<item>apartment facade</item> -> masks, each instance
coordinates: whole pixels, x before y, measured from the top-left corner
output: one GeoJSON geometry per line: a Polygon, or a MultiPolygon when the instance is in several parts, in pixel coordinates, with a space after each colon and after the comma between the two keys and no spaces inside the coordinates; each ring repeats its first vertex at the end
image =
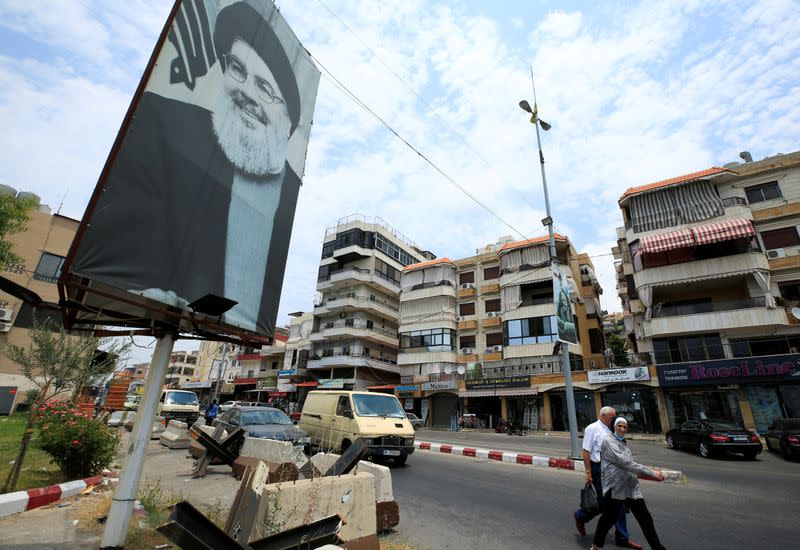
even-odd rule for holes
{"type": "Polygon", "coordinates": [[[198,371],[198,350],[192,351],[178,351],[172,353],[169,366],[168,365],[165,381],[165,387],[178,389],[183,385],[195,379],[198,371]]]}
{"type": "Polygon", "coordinates": [[[320,388],[361,390],[399,383],[400,369],[397,364],[400,277],[404,267],[434,257],[431,253],[420,249],[400,232],[379,218],[367,218],[358,214],[340,219],[335,227],[326,230],[319,267],[317,287],[320,296],[313,310],[313,321],[309,338],[311,348],[306,370],[320,388]]]}
{"type": "MultiPolygon", "coordinates": [[[[12,251],[23,259],[20,264],[3,266],[2,276],[34,292],[45,302],[57,303],[59,299],[56,284],[66,255],[79,225],[79,221],[57,214],[52,214],[48,205],[40,205],[37,209],[30,212],[28,221],[24,230],[7,236],[7,240],[12,243],[12,251]]],[[[32,322],[32,308],[15,297],[0,291],[0,343],[27,347],[31,343],[29,332],[32,322]]],[[[21,374],[18,366],[0,353],[0,386],[4,405],[9,405],[12,412],[18,403],[24,401],[26,390],[37,387],[21,374]]],[[[28,193],[18,193],[13,188],[1,185],[0,193],[24,198],[34,196],[28,193]]],[[[54,320],[60,324],[60,314],[56,313],[54,320]]]]}
{"type": "MultiPolygon", "coordinates": [[[[412,411],[434,426],[446,426],[463,414],[466,424],[478,427],[494,427],[502,417],[539,429],[566,429],[566,408],[561,357],[555,347],[557,333],[548,237],[516,241],[506,238],[483,248],[474,256],[457,260],[443,258],[407,266],[401,276],[400,315],[399,321],[401,384],[394,390],[408,411],[412,411]]],[[[568,346],[575,383],[580,425],[591,422],[598,409],[594,393],[588,390],[586,370],[604,368],[604,346],[599,295],[602,291],[595,276],[592,263],[587,255],[577,253],[567,237],[556,235],[556,248],[559,268],[570,284],[573,312],[578,327],[579,343],[568,346]]]]}
{"type": "Polygon", "coordinates": [[[800,309],[800,274],[800,152],[754,161],[744,152],[745,163],[734,163],[626,190],[619,201],[625,226],[617,229],[618,245],[614,249],[617,273],[617,289],[623,304],[624,322],[632,357],[645,358],[654,363],[660,388],[658,397],[662,422],[671,428],[690,418],[722,418],[763,432],[776,417],[800,415],[800,309]]]}

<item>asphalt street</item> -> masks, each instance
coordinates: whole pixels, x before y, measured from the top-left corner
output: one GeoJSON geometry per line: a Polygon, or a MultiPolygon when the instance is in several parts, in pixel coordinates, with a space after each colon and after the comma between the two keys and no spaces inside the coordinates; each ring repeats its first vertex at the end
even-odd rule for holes
{"type": "MultiPolygon", "coordinates": [[[[405,468],[392,469],[394,493],[401,510],[400,535],[422,548],[437,549],[552,549],[589,548],[597,520],[587,524],[587,537],[579,537],[571,514],[578,504],[584,474],[417,450],[409,459],[405,468]]],[[[680,484],[642,482],[642,488],[662,542],[669,549],[717,549],[744,548],[775,549],[796,548],[800,539],[800,523],[796,518],[800,480],[800,464],[766,453],[753,462],[735,458],[709,460],[686,452],[666,450],[660,442],[631,441],[634,458],[648,457],[647,462],[685,470],[690,481],[680,484]]],[[[634,539],[646,544],[633,516],[628,515],[629,528],[634,539]]],[[[610,533],[605,547],[616,548],[610,533]]],[[[568,448],[570,442],[566,438],[560,446],[568,448]]]]}

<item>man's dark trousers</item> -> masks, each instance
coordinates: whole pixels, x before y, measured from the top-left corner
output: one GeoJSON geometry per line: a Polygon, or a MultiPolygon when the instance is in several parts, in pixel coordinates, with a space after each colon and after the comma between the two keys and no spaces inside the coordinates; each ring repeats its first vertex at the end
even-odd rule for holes
{"type": "MultiPolygon", "coordinates": [[[[583,513],[580,509],[576,512],[576,516],[580,518],[585,524],[602,512],[604,505],[601,466],[599,462],[590,462],[593,484],[597,498],[600,505],[600,509],[597,513],[587,514],[583,513]]],[[[625,506],[623,506],[620,510],[615,526],[616,530],[615,541],[617,543],[625,542],[629,539],[629,535],[627,531],[625,506]]]]}

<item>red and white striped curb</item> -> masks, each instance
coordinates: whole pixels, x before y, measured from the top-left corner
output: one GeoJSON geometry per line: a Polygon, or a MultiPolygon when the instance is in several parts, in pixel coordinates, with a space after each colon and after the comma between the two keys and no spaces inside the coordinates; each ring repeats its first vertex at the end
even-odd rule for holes
{"type": "MultiPolygon", "coordinates": [[[[415,441],[415,447],[418,449],[477,458],[482,458],[504,462],[531,465],[539,467],[556,468],[584,472],[585,470],[583,462],[579,460],[574,460],[567,458],[542,456],[508,451],[490,450],[446,444],[415,441]]],[[[661,470],[665,477],[665,481],[676,483],[686,480],[685,476],[681,471],[661,470]]],[[[646,476],[640,476],[641,479],[650,480],[654,479],[646,476]]]]}
{"type": "Polygon", "coordinates": [[[3,517],[30,510],[56,502],[62,499],[77,495],[90,486],[101,484],[104,476],[98,475],[89,478],[63,483],[42,488],[14,492],[0,495],[0,517],[3,517]]]}

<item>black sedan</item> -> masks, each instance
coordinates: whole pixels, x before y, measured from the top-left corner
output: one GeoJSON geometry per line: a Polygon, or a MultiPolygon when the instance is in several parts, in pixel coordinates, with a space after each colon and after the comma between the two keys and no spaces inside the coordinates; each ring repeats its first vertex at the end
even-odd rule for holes
{"type": "Polygon", "coordinates": [[[786,459],[800,457],[800,419],[776,419],[769,428],[765,436],[768,449],[772,451],[779,451],[786,459]]]}
{"type": "Polygon", "coordinates": [[[757,434],[724,420],[701,419],[703,420],[688,420],[678,427],[668,431],[666,435],[667,446],[674,449],[685,448],[697,451],[701,456],[708,458],[716,454],[731,453],[739,453],[748,459],[753,459],[762,451],[763,447],[757,434]]]}
{"type": "Polygon", "coordinates": [[[245,406],[231,408],[212,422],[214,426],[221,424],[225,426],[226,431],[230,432],[239,427],[243,427],[248,437],[286,441],[290,442],[296,445],[307,445],[310,440],[308,434],[296,426],[288,416],[281,410],[269,407],[245,406]]]}

